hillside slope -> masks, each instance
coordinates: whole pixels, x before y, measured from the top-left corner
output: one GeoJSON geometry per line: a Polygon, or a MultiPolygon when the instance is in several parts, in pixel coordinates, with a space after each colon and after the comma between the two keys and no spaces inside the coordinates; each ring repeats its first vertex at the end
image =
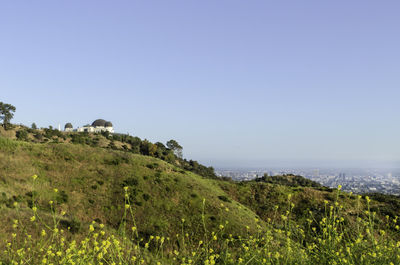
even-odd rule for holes
{"type": "Polygon", "coordinates": [[[182,158],[182,147],[174,140],[170,140],[165,145],[160,142],[152,143],[146,139],[143,140],[136,136],[132,136],[128,134],[119,134],[117,133],[111,134],[107,132],[96,133],[78,132],[67,132],[61,131],[51,128],[32,129],[22,125],[12,125],[9,129],[5,130],[0,126],[0,136],[10,139],[34,143],[67,143],[78,144],[115,150],[119,150],[130,153],[144,155],[158,158],[185,170],[193,172],[201,176],[209,178],[217,178],[213,168],[205,166],[193,160],[187,160],[182,158]]]}
{"type": "Polygon", "coordinates": [[[65,223],[69,225],[74,224],[75,232],[81,231],[82,226],[95,220],[99,223],[107,224],[111,227],[118,228],[124,209],[124,187],[128,187],[129,198],[134,208],[136,221],[143,236],[156,233],[171,236],[181,231],[181,218],[185,219],[187,228],[194,236],[203,230],[202,217],[203,198],[205,202],[206,223],[212,228],[228,220],[230,229],[237,230],[245,223],[254,226],[255,213],[235,201],[226,202],[220,199],[228,196],[218,185],[219,181],[204,178],[152,157],[107,149],[63,143],[56,144],[50,143],[41,144],[29,143],[0,138],[0,211],[7,221],[0,224],[0,235],[6,231],[4,225],[11,221],[16,213],[14,202],[19,204],[19,213],[28,218],[32,197],[37,201],[39,210],[46,214],[50,212],[49,201],[54,201],[58,209],[66,211],[65,223]],[[31,176],[39,176],[34,184],[31,176]]]}

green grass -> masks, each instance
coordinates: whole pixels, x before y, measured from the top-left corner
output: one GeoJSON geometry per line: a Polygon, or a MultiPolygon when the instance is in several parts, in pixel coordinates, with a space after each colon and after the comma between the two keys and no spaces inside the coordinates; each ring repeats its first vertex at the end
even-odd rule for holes
{"type": "Polygon", "coordinates": [[[40,264],[45,258],[46,264],[120,264],[158,264],[239,264],[387,264],[400,262],[398,249],[400,237],[397,218],[400,205],[399,198],[381,195],[371,195],[372,199],[335,190],[289,185],[251,181],[241,183],[205,178],[156,158],[122,151],[65,143],[29,143],[0,138],[0,236],[0,260],[5,264],[40,264]],[[97,256],[106,248],[96,249],[104,241],[107,246],[107,253],[97,256]]]}
{"type": "MultiPolygon", "coordinates": [[[[194,235],[202,229],[200,214],[203,197],[208,201],[206,217],[214,226],[218,226],[221,220],[228,220],[233,227],[239,227],[242,222],[249,223],[254,228],[253,221],[256,215],[238,202],[222,202],[217,196],[228,196],[219,186],[217,181],[210,180],[180,169],[156,158],[117,151],[80,145],[66,144],[41,144],[25,143],[1,139],[0,156],[0,170],[1,174],[0,193],[4,191],[9,206],[16,198],[22,207],[29,207],[30,193],[40,194],[37,200],[39,210],[49,214],[48,201],[53,200],[59,207],[67,212],[65,219],[70,220],[78,220],[83,224],[96,220],[116,229],[119,225],[124,197],[121,191],[122,187],[128,186],[130,199],[136,210],[136,217],[142,228],[141,233],[145,235],[158,231],[166,235],[176,234],[180,229],[179,220],[184,217],[194,235]],[[37,186],[33,187],[29,180],[31,175],[39,175],[37,186]],[[51,191],[55,188],[59,190],[58,195],[51,191]],[[58,197],[60,193],[64,194],[63,198],[58,197]]],[[[10,208],[4,203],[0,205],[0,211],[10,208]]],[[[5,229],[0,224],[0,236],[5,229]]]]}
{"type": "MultiPolygon", "coordinates": [[[[286,205],[283,209],[275,208],[275,214],[279,217],[280,223],[270,219],[264,223],[255,218],[257,230],[252,232],[250,227],[243,224],[246,234],[229,231],[229,222],[222,223],[216,228],[210,227],[206,217],[207,202],[203,198],[200,215],[203,230],[195,237],[188,221],[184,218],[177,222],[180,226],[180,231],[173,235],[167,236],[156,232],[142,236],[141,226],[136,219],[136,207],[130,202],[130,188],[126,185],[124,194],[123,211],[120,224],[116,229],[95,221],[82,226],[82,237],[71,236],[72,227],[63,227],[60,217],[67,213],[59,210],[53,201],[49,201],[50,216],[44,217],[37,209],[34,196],[31,210],[21,208],[19,203],[14,202],[16,216],[9,224],[9,235],[0,259],[0,264],[53,264],[258,264],[400,264],[400,241],[395,240],[399,232],[398,219],[387,217],[382,229],[376,230],[376,214],[370,211],[370,199],[366,197],[367,210],[355,220],[355,230],[350,230],[346,218],[346,208],[338,202],[341,192],[337,191],[333,203],[324,200],[324,212],[321,220],[317,222],[311,210],[308,214],[307,225],[299,226],[292,218],[293,209],[297,206],[292,202],[292,193],[287,196],[286,205]],[[21,216],[21,210],[30,215],[29,221],[21,216]]],[[[40,178],[33,175],[33,186],[39,185],[40,178]]],[[[361,196],[357,196],[357,207],[361,206],[361,196]]],[[[60,191],[54,190],[55,195],[60,191]]]]}

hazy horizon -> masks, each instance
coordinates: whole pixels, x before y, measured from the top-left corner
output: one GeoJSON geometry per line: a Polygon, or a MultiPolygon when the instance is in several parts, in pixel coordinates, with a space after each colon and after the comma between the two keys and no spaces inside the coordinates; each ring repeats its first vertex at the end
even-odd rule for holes
{"type": "Polygon", "coordinates": [[[205,161],[205,163],[213,166],[218,169],[223,170],[248,170],[271,169],[340,169],[380,169],[395,170],[400,169],[400,161],[331,161],[301,161],[297,160],[293,161],[288,160],[272,161],[242,161],[220,161],[212,161],[215,164],[211,164],[211,161],[205,161]]]}
{"type": "Polygon", "coordinates": [[[33,122],[42,127],[63,125],[70,121],[76,128],[100,118],[112,121],[116,131],[163,143],[173,138],[183,146],[184,157],[217,167],[235,166],[248,167],[263,167],[271,165],[316,167],[333,165],[347,167],[400,167],[400,103],[400,65],[399,2],[351,1],[323,2],[319,1],[283,2],[251,1],[120,1],[116,2],[87,0],[62,2],[46,1],[5,1],[0,3],[0,81],[1,101],[15,105],[17,109],[13,122],[29,125],[33,122]]]}

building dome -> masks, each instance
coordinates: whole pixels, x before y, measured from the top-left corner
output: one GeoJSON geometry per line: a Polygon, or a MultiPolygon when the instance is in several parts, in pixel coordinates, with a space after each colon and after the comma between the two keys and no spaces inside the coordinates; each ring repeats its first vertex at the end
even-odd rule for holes
{"type": "Polygon", "coordinates": [[[108,120],[105,124],[105,127],[113,127],[113,124],[109,121],[108,120]]]}
{"type": "Polygon", "coordinates": [[[67,129],[72,129],[73,127],[71,123],[66,123],[64,128],[67,129]]]}
{"type": "Polygon", "coordinates": [[[94,127],[105,127],[106,121],[102,119],[98,119],[96,120],[92,123],[93,128],[94,127]]]}

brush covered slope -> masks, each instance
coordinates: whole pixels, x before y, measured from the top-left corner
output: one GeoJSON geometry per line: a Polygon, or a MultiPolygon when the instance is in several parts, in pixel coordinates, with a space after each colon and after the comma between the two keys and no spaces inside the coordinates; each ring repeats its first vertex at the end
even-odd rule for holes
{"type": "Polygon", "coordinates": [[[138,154],[155,157],[165,161],[181,168],[195,173],[208,178],[217,178],[212,167],[207,167],[193,160],[187,160],[182,158],[182,148],[174,139],[167,142],[167,146],[160,142],[152,143],[146,139],[143,140],[136,136],[132,136],[127,134],[111,134],[107,132],[95,133],[91,133],[83,132],[79,133],[75,132],[64,132],[51,128],[32,129],[22,125],[10,125],[8,131],[0,127],[0,136],[4,136],[10,139],[16,139],[22,141],[36,143],[67,143],[78,144],[124,151],[129,153],[138,154]]]}
{"type": "MultiPolygon", "coordinates": [[[[228,221],[233,230],[239,229],[243,223],[252,224],[256,215],[246,207],[235,201],[227,203],[219,199],[227,196],[223,190],[217,185],[218,181],[207,179],[152,157],[108,149],[96,148],[88,146],[59,143],[35,144],[0,138],[0,210],[7,221],[2,224],[11,223],[15,210],[14,202],[19,204],[19,214],[29,216],[25,211],[29,212],[32,198],[36,200],[37,208],[46,215],[50,213],[50,200],[67,214],[61,218],[66,225],[73,224],[73,232],[79,233],[80,227],[93,221],[106,224],[116,229],[119,227],[124,209],[124,187],[128,187],[129,199],[135,210],[135,219],[144,237],[155,233],[173,235],[181,231],[181,219],[185,219],[189,230],[195,235],[203,230],[201,215],[204,199],[206,203],[206,221],[217,226],[222,221],[228,221]],[[39,176],[34,184],[31,178],[34,175],[39,176]]],[[[4,227],[0,232],[4,236],[4,227]]]]}
{"type": "Polygon", "coordinates": [[[398,216],[400,209],[398,197],[380,195],[360,196],[325,188],[296,176],[267,177],[253,181],[239,182],[204,177],[184,169],[173,161],[169,163],[156,157],[132,153],[128,150],[91,146],[86,143],[74,144],[70,142],[50,141],[36,143],[28,140],[18,141],[0,136],[0,214],[2,218],[0,225],[0,249],[5,249],[0,255],[0,263],[13,264],[111,264],[211,264],[385,264],[400,262],[398,216]],[[100,240],[104,233],[111,236],[100,240]],[[60,230],[65,232],[64,236],[60,236],[60,230]]]}

